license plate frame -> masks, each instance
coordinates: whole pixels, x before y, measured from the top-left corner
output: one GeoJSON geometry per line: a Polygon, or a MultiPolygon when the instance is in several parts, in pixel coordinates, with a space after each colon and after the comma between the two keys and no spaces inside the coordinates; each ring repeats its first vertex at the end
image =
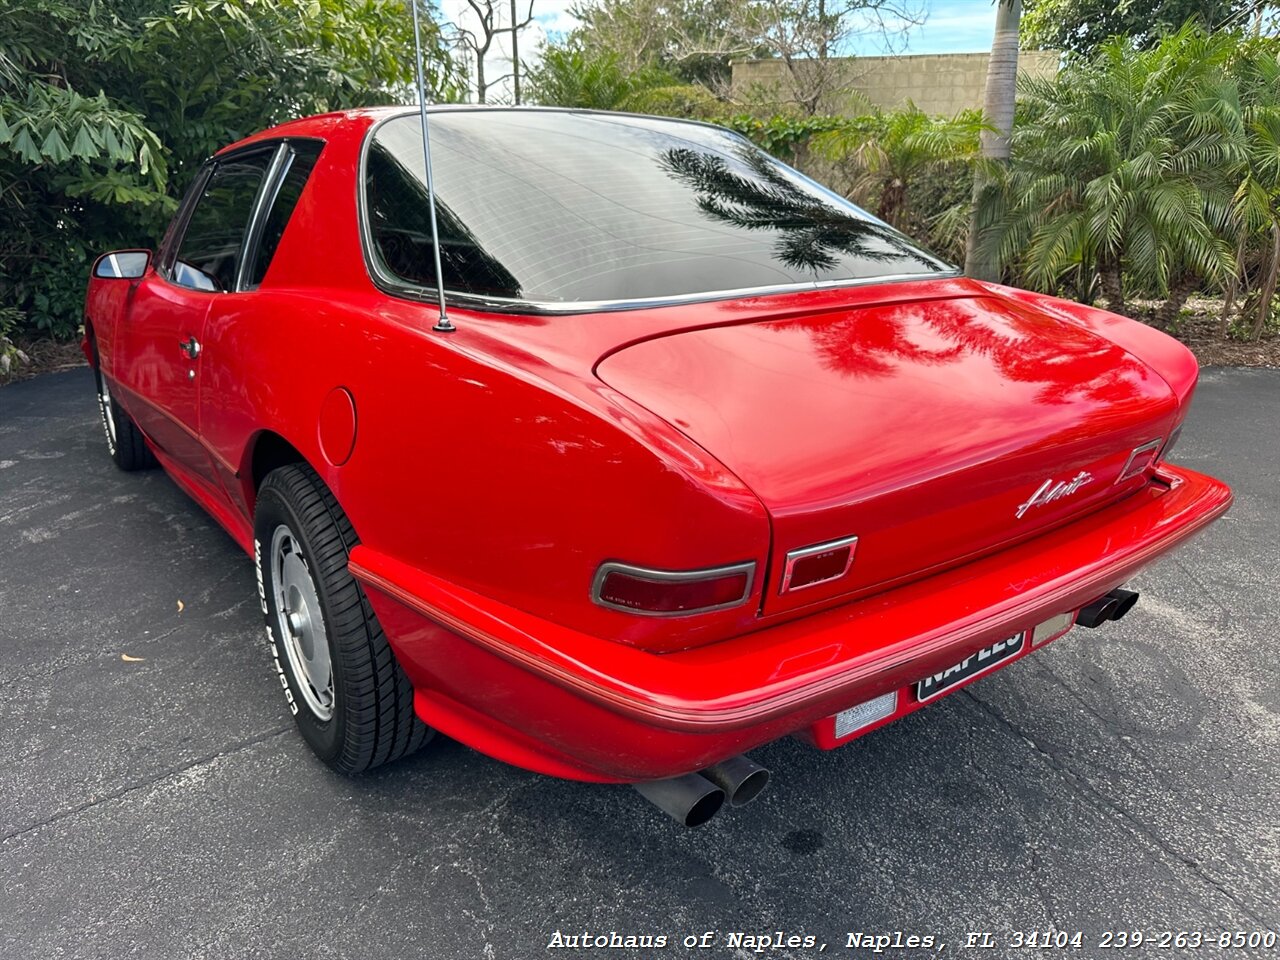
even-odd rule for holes
{"type": "Polygon", "coordinates": [[[991,671],[1017,657],[1027,650],[1028,630],[1022,630],[994,644],[983,648],[951,667],[916,682],[914,688],[917,702],[924,703],[939,698],[967,681],[991,671]]]}

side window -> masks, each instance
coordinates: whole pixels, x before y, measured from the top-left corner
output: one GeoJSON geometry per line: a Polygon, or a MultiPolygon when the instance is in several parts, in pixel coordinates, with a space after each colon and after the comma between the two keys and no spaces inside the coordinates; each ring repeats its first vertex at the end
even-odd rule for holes
{"type": "Polygon", "coordinates": [[[274,153],[268,150],[217,164],[207,181],[205,188],[190,217],[172,269],[172,281],[196,289],[229,291],[234,289],[243,244],[257,195],[274,153]]]}
{"type": "Polygon", "coordinates": [[[323,144],[315,141],[291,141],[284,172],[267,214],[250,268],[246,275],[246,289],[253,289],[259,286],[263,280],[289,221],[320,154],[323,144]]]}
{"type": "Polygon", "coordinates": [[[175,213],[169,224],[157,249],[157,268],[164,276],[169,276],[176,253],[176,243],[190,211],[194,206],[202,189],[205,171],[202,167],[195,172],[195,177],[186,189],[175,213]]]}

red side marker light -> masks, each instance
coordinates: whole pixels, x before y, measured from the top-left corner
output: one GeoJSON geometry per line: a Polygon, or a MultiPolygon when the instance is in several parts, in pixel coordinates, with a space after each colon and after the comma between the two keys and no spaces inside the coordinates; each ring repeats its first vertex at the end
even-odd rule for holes
{"type": "Polygon", "coordinates": [[[1145,472],[1155,461],[1162,447],[1163,439],[1159,438],[1136,447],[1131,453],[1124,467],[1114,483],[1121,483],[1145,472]]]}
{"type": "Polygon", "coordinates": [[[787,555],[779,593],[786,593],[840,579],[848,572],[852,563],[858,540],[857,536],[853,536],[791,551],[787,555]]]}

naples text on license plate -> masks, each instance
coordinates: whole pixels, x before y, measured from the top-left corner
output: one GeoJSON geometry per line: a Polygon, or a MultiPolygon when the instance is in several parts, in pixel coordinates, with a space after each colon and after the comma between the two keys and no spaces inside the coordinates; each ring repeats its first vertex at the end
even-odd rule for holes
{"type": "Polygon", "coordinates": [[[923,702],[937,697],[955,685],[987,671],[1022,652],[1027,637],[1024,631],[978,651],[966,659],[943,671],[920,680],[916,685],[917,701],[923,702]]]}

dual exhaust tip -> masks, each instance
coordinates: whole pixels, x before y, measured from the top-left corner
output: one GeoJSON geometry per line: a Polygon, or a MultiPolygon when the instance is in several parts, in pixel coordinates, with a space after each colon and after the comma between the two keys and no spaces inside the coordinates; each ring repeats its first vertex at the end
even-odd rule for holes
{"type": "MultiPolygon", "coordinates": [[[[757,797],[767,785],[770,778],[769,771],[742,754],[700,771],[668,779],[635,783],[634,787],[642,796],[686,827],[697,827],[707,822],[718,813],[726,801],[733,807],[744,805],[757,797]]],[[[1138,591],[1117,588],[1078,611],[1076,624],[1093,629],[1107,622],[1120,620],[1133,608],[1139,598],[1138,591]]]]}
{"type": "Polygon", "coordinates": [[[1078,625],[1090,628],[1096,628],[1109,621],[1121,620],[1133,607],[1139,598],[1139,592],[1118,588],[1079,610],[1076,621],[1078,625]]]}
{"type": "Polygon", "coordinates": [[[736,808],[756,798],[765,789],[770,777],[770,772],[742,754],[712,766],[702,771],[672,778],[633,784],[636,791],[685,827],[695,827],[704,824],[718,813],[726,801],[736,808]]]}

